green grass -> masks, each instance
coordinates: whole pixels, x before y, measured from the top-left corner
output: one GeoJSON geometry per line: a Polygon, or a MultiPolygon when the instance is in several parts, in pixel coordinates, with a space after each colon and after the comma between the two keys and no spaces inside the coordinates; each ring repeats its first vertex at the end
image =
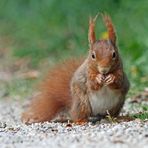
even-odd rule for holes
{"type": "Polygon", "coordinates": [[[148,105],[146,104],[141,104],[137,103],[139,104],[135,103],[137,104],[134,103],[132,104],[131,105],[131,110],[133,110],[133,108],[137,108],[141,110],[139,113],[131,114],[128,116],[135,118],[136,119],[137,118],[143,120],[144,120],[148,119],[148,105]]]}
{"type": "MultiPolygon", "coordinates": [[[[40,69],[39,65],[41,65],[43,59],[47,61],[47,62],[51,61],[58,62],[63,59],[68,58],[72,56],[79,56],[87,53],[88,45],[87,37],[88,27],[88,20],[90,15],[95,16],[99,12],[106,12],[111,16],[114,23],[116,27],[118,37],[118,41],[125,68],[131,83],[131,89],[129,93],[129,96],[134,94],[146,87],[148,82],[148,76],[147,78],[148,70],[147,62],[148,52],[148,29],[146,29],[148,25],[147,13],[148,7],[148,1],[146,0],[137,1],[121,0],[80,0],[82,1],[74,0],[65,0],[61,1],[57,0],[44,0],[40,1],[34,0],[14,0],[16,1],[0,0],[0,39],[6,38],[2,43],[7,47],[11,47],[12,51],[12,56],[19,58],[25,58],[30,59],[30,67],[33,68],[40,69]]],[[[99,17],[96,26],[97,36],[99,39],[106,30],[100,18],[99,17]]],[[[21,85],[26,85],[26,89],[29,84],[25,82],[21,85]]],[[[16,86],[18,85],[13,82],[10,88],[12,87],[13,83],[16,86]]],[[[16,92],[22,90],[16,88],[16,92]]]]}
{"type": "Polygon", "coordinates": [[[148,119],[148,112],[142,112],[144,113],[140,113],[132,115],[133,118],[137,118],[143,120],[144,120],[148,119]]]}

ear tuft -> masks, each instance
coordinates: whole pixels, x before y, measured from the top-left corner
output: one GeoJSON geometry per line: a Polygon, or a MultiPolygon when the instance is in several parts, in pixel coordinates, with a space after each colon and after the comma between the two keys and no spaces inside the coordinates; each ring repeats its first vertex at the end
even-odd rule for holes
{"type": "Polygon", "coordinates": [[[108,34],[109,38],[114,45],[116,44],[116,34],[114,26],[111,19],[108,15],[104,14],[102,14],[103,19],[108,31],[108,34]]]}
{"type": "Polygon", "coordinates": [[[88,38],[90,48],[90,50],[93,44],[96,40],[95,31],[95,23],[98,16],[98,13],[93,20],[91,16],[89,20],[89,25],[88,38]]]}

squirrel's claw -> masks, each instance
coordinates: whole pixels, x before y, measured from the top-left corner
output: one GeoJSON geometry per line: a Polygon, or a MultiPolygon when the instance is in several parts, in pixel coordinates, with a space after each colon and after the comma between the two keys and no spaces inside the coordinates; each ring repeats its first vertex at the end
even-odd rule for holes
{"type": "Polygon", "coordinates": [[[98,74],[96,78],[96,79],[99,84],[103,84],[104,80],[104,76],[102,74],[98,74]]]}
{"type": "Polygon", "coordinates": [[[106,86],[114,82],[115,78],[116,77],[112,74],[110,74],[105,78],[104,85],[105,86],[106,86]]]}

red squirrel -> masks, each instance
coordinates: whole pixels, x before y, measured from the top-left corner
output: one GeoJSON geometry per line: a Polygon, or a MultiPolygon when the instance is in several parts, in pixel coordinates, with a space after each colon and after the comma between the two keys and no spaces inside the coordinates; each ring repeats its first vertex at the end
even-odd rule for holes
{"type": "Polygon", "coordinates": [[[69,60],[62,64],[57,65],[56,67],[50,70],[48,75],[41,87],[41,92],[31,103],[29,107],[22,115],[22,121],[27,124],[38,122],[50,121],[59,113],[63,111],[67,111],[70,115],[71,119],[75,122],[89,121],[89,117],[106,116],[108,112],[110,115],[114,117],[118,116],[123,105],[125,100],[126,95],[129,89],[129,82],[126,75],[123,70],[123,66],[122,61],[120,57],[117,45],[115,29],[110,17],[107,15],[102,15],[105,24],[108,32],[108,38],[104,39],[96,40],[95,32],[95,28],[96,16],[94,19],[90,18],[89,23],[89,30],[88,34],[89,46],[89,52],[87,58],[83,60],[84,59],[69,60]]]}

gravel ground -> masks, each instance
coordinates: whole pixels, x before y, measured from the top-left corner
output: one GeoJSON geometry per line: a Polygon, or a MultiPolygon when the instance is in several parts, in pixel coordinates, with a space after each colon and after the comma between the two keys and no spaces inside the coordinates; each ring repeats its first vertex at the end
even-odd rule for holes
{"type": "MultiPolygon", "coordinates": [[[[76,125],[68,126],[67,123],[60,123],[48,122],[41,124],[25,125],[20,122],[20,115],[22,111],[22,103],[18,101],[7,101],[1,100],[0,103],[0,148],[53,148],[80,148],[78,147],[85,148],[96,148],[100,147],[104,148],[119,147],[127,148],[125,147],[133,148],[131,147],[138,148],[148,148],[148,121],[144,121],[136,120],[128,122],[114,123],[98,123],[94,125],[90,123],[82,126],[76,125]]],[[[128,102],[126,102],[124,109],[127,113],[129,111],[128,102]]]]}

